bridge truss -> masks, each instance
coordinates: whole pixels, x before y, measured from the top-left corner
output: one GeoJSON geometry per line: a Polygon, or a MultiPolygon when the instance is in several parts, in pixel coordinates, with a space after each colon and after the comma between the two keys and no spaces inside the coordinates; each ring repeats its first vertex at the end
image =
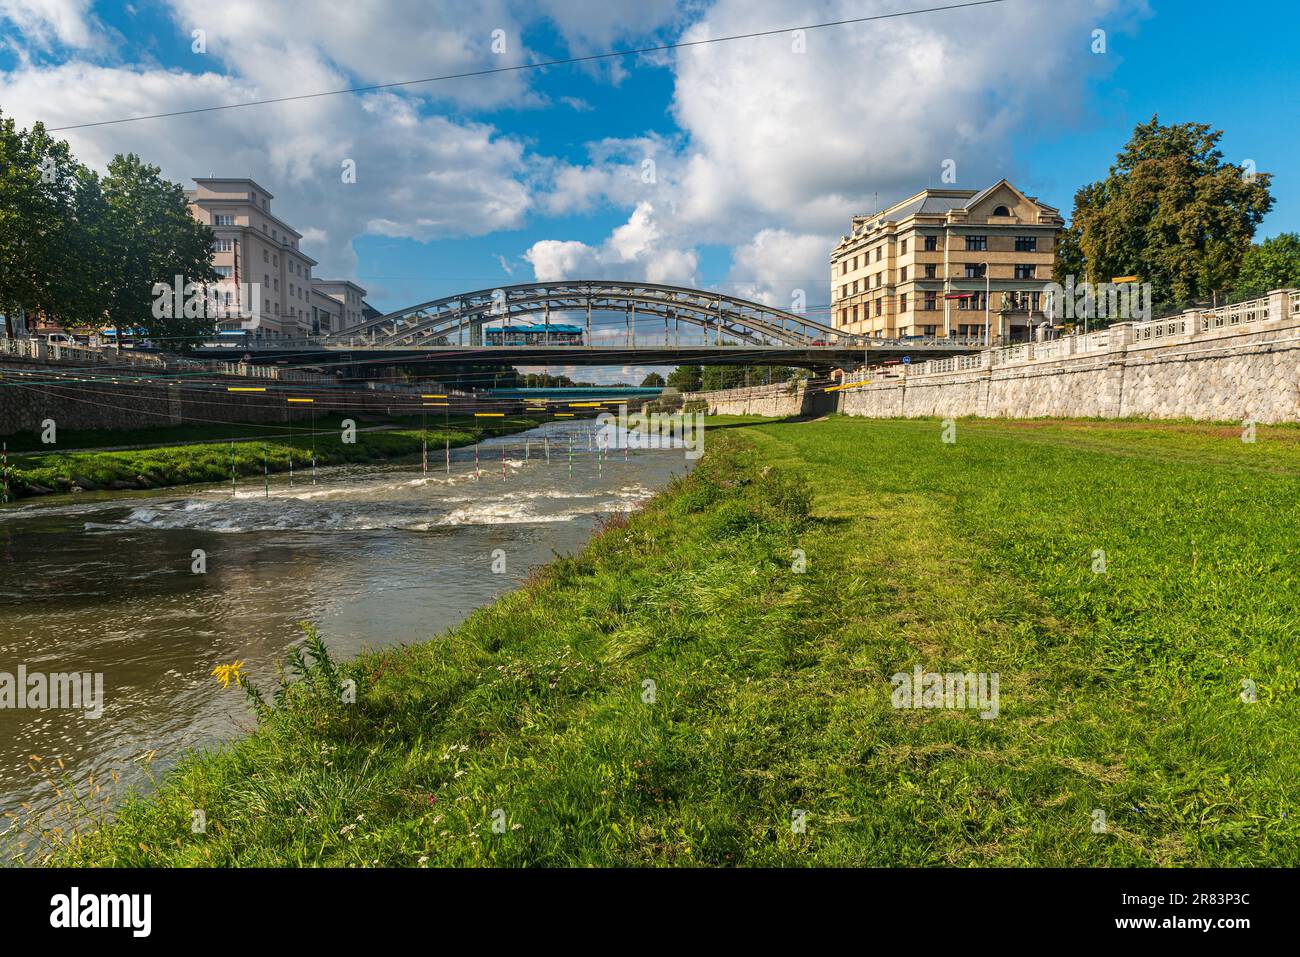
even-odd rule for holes
{"type": "Polygon", "coordinates": [[[681,323],[701,328],[720,346],[725,339],[749,346],[804,347],[821,344],[833,336],[842,344],[856,339],[799,314],[715,292],[653,283],[594,280],[573,280],[562,282],[516,284],[433,300],[380,316],[324,338],[322,344],[410,347],[467,344],[475,347],[483,344],[483,326],[528,318],[545,329],[557,314],[567,323],[584,320],[588,344],[592,344],[593,314],[622,315],[633,345],[639,320],[645,336],[646,317],[663,320],[664,345],[680,344],[681,323]]]}

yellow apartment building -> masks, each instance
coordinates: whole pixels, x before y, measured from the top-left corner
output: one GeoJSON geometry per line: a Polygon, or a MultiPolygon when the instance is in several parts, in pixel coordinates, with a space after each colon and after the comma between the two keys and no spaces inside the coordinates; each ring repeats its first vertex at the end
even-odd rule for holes
{"type": "Polygon", "coordinates": [[[1004,179],[983,190],[926,189],[872,216],[853,216],[851,234],[841,238],[831,257],[831,324],[846,334],[888,338],[916,336],[984,338],[987,306],[988,336],[992,343],[1026,341],[1048,320],[1042,311],[1044,285],[1051,282],[1059,233],[1065,224],[1058,210],[1024,193],[1004,179]]]}

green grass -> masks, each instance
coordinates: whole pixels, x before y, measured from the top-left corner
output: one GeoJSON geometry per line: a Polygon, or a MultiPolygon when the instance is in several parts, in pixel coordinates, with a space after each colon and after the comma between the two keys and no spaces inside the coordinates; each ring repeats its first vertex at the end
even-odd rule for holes
{"type": "MultiPolygon", "coordinates": [[[[537,420],[524,417],[493,419],[490,427],[475,423],[473,417],[433,418],[426,430],[421,430],[419,417],[365,420],[353,414],[358,428],[354,442],[345,444],[337,416],[326,417],[316,424],[314,442],[307,422],[292,432],[284,425],[264,437],[234,442],[234,469],[238,476],[262,476],[265,466],[273,473],[288,471],[291,455],[296,469],[309,469],[313,450],[319,466],[370,462],[419,454],[426,439],[432,452],[447,443],[457,448],[491,436],[521,431],[537,426],[537,420]],[[359,431],[374,425],[398,426],[388,431],[359,431]]],[[[64,492],[81,478],[102,487],[121,482],[142,487],[230,480],[232,447],[230,433],[246,436],[249,426],[227,427],[227,440],[212,443],[163,445],[153,448],[112,451],[70,451],[11,458],[9,482],[13,498],[39,493],[41,488],[64,492]]],[[[178,427],[181,431],[154,439],[165,442],[190,442],[195,432],[206,433],[210,427],[178,427]]]]}
{"type": "Polygon", "coordinates": [[[1253,446],[1215,426],[960,420],[955,444],[942,443],[940,422],[832,418],[820,422],[760,425],[711,433],[702,464],[626,523],[612,522],[579,557],[555,561],[518,590],[428,643],[367,654],[342,667],[357,683],[356,704],[342,704],[310,680],[293,686],[282,706],[242,743],[184,761],[153,795],[128,800],[115,824],[66,840],[54,858],[59,864],[154,865],[1245,865],[1297,863],[1300,592],[1295,551],[1300,497],[1300,430],[1262,427],[1253,446]],[[892,708],[890,676],[919,664],[929,671],[998,672],[1001,710],[993,721],[962,710],[892,708]],[[208,833],[190,834],[192,809],[206,809],[208,833]],[[807,833],[792,833],[792,810],[806,810],[807,833]],[[1256,681],[1258,701],[1242,701],[1241,680],[1256,681]],[[791,572],[794,548],[807,554],[806,573],[791,572]],[[1107,812],[1107,832],[1093,833],[1093,809],[1107,812]],[[1092,572],[1096,549],[1107,556],[1106,574],[1092,572]],[[494,809],[504,812],[505,834],[492,831],[494,809]],[[655,703],[642,701],[646,679],[655,682],[655,703]]]}

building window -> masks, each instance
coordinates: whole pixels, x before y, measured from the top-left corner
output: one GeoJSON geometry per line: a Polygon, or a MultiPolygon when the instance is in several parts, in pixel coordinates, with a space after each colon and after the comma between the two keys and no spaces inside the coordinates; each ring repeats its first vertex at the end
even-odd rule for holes
{"type": "Polygon", "coordinates": [[[215,252],[233,252],[233,240],[229,239],[217,239],[214,243],[213,248],[215,252]]]}
{"type": "Polygon", "coordinates": [[[1036,267],[1032,264],[1016,264],[1014,274],[1015,278],[1019,280],[1031,279],[1035,279],[1036,267]]]}
{"type": "Polygon", "coordinates": [[[234,216],[229,214],[218,214],[214,216],[214,225],[219,226],[231,226],[235,225],[234,216]]]}
{"type": "Polygon", "coordinates": [[[1003,217],[1009,217],[1011,213],[1008,207],[1004,205],[1000,205],[995,208],[993,214],[994,216],[1003,217]]]}
{"type": "Polygon", "coordinates": [[[1011,291],[1007,295],[1009,308],[1015,311],[1030,311],[1035,312],[1040,311],[1040,292],[1011,291]]]}
{"type": "Polygon", "coordinates": [[[923,311],[935,311],[937,308],[937,291],[927,291],[924,295],[923,311]]]}
{"type": "Polygon", "coordinates": [[[965,237],[966,246],[965,247],[967,251],[987,251],[987,236],[969,235],[965,237]]]}
{"type": "Polygon", "coordinates": [[[263,256],[264,262],[269,262],[269,253],[267,249],[263,249],[263,256]]]}
{"type": "Polygon", "coordinates": [[[937,251],[937,236],[924,236],[924,251],[937,251]]]}
{"type": "Polygon", "coordinates": [[[899,312],[905,312],[908,310],[908,298],[907,294],[899,294],[899,312]]]}
{"type": "Polygon", "coordinates": [[[882,258],[883,251],[883,247],[877,247],[876,252],[876,262],[880,262],[882,258]]]}
{"type": "Polygon", "coordinates": [[[1015,239],[1015,251],[1020,252],[1037,252],[1037,237],[1033,236],[1017,236],[1015,239]]]}
{"type": "Polygon", "coordinates": [[[927,264],[925,267],[925,279],[936,279],[936,270],[937,268],[935,264],[927,264]]]}
{"type": "Polygon", "coordinates": [[[223,265],[214,267],[217,274],[224,278],[231,278],[233,271],[231,266],[225,266],[223,265]]]}
{"type": "Polygon", "coordinates": [[[985,264],[966,263],[965,266],[965,278],[972,279],[981,279],[985,278],[986,267],[985,264]]]}
{"type": "Polygon", "coordinates": [[[877,317],[882,316],[883,303],[883,299],[877,299],[875,303],[876,308],[875,312],[877,317]]]}
{"type": "Polygon", "coordinates": [[[272,255],[272,265],[278,267],[278,255],[272,255]]]}
{"type": "Polygon", "coordinates": [[[899,268],[899,283],[906,282],[908,277],[908,269],[905,265],[899,268]]]}
{"type": "Polygon", "coordinates": [[[899,255],[906,255],[908,248],[908,240],[903,238],[900,242],[900,246],[899,255]]]}

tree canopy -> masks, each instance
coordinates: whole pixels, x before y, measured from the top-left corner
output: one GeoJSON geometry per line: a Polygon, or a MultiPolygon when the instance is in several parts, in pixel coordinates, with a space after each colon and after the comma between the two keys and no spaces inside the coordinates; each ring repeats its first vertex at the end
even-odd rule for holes
{"type": "Polygon", "coordinates": [[[1161,304],[1182,304],[1231,291],[1257,226],[1273,205],[1269,174],[1225,162],[1218,146],[1222,132],[1200,123],[1162,125],[1156,115],[1150,122],[1139,124],[1104,179],[1077,190],[1071,222],[1062,239],[1056,269],[1057,281],[1072,273],[1077,281],[1106,282],[1120,275],[1134,275],[1151,284],[1154,301],[1161,304]]]}
{"type": "Polygon", "coordinates": [[[5,314],[7,335],[15,335],[15,316],[39,311],[69,328],[112,326],[118,331],[138,328],[151,338],[171,339],[174,346],[183,346],[188,338],[211,331],[214,321],[194,307],[160,317],[154,316],[155,284],[173,285],[176,275],[200,288],[219,279],[211,264],[214,233],[192,216],[183,186],[163,179],[160,168],[145,163],[135,154],[115,156],[103,178],[76,161],[65,142],[52,139],[39,122],[30,131],[19,129],[12,119],[0,115],[0,311],[5,314]]]}
{"type": "Polygon", "coordinates": [[[1243,298],[1261,294],[1274,289],[1291,288],[1300,288],[1300,233],[1283,233],[1250,247],[1244,255],[1234,288],[1234,298],[1243,298]]]}

